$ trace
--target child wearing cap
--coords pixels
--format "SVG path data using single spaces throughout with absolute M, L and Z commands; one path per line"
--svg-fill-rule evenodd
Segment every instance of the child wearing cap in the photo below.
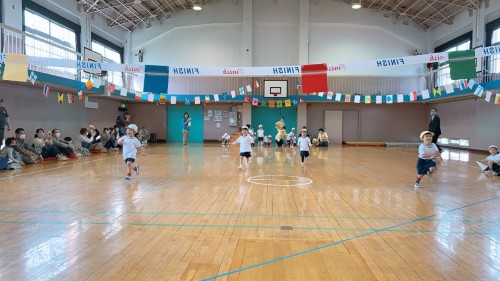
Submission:
M 489 149 L 490 154 L 486 159 L 480 160 L 483 161 L 487 161 L 487 166 L 479 162 L 480 161 L 477 162 L 485 174 L 489 175 L 493 175 L 497 176 L 500 175 L 500 154 L 496 145 L 490 145 L 488 151 Z
M 311 144 L 310 138 L 307 135 L 307 129 L 302 129 L 301 131 L 301 135 L 298 139 L 297 142 L 297 146 L 299 147 L 301 159 L 301 165 L 304 166 L 305 164 L 305 160 L 308 156 L 309 158 L 309 151 Z
M 123 145 L 123 158 L 127 166 L 127 174 L 125 179 L 130 180 L 131 178 L 131 174 L 132 170 L 135 171 L 136 175 L 139 175 L 139 165 L 134 164 L 137 153 L 138 148 L 140 148 L 141 144 L 139 140 L 134 136 L 138 132 L 138 128 L 135 124 L 131 124 L 126 127 L 126 135 L 119 138 L 117 143 Z M 144 156 L 144 153 L 141 149 L 141 155 Z
M 417 176 L 416 181 L 414 187 L 416 188 L 420 187 L 420 181 L 426 174 L 430 176 L 430 175 L 436 171 L 436 165 L 435 158 L 440 157 L 440 153 L 438 148 L 437 148 L 436 144 L 432 143 L 432 132 L 428 131 L 423 131 L 420 135 L 420 137 L 423 142 L 419 147 L 419 158 L 417 164 Z
M 269 146 L 270 148 L 272 141 L 272 136 L 270 135 L 266 136 L 264 136 L 263 141 L 264 146 Z
M 248 158 L 252 157 L 251 156 L 251 145 L 253 140 L 251 136 L 249 135 L 247 126 L 243 126 L 241 129 L 242 133 L 242 137 L 241 135 L 236 141 L 231 144 L 234 144 L 239 143 L 240 145 L 240 156 L 239 169 L 243 168 L 242 164 L 245 163 L 246 169 L 250 168 L 248 161 Z
M 264 139 L 264 133 L 263 126 L 261 123 L 258 127 L 257 134 L 258 146 L 259 146 L 263 145 Z
M 226 147 L 224 146 L 228 145 L 228 143 L 231 137 L 228 133 L 224 133 L 220 139 L 221 142 L 223 147 Z

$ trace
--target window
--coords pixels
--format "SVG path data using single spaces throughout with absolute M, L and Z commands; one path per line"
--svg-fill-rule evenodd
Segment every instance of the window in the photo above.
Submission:
M 122 63 L 121 54 L 120 52 L 115 49 L 111 48 L 100 42 L 93 40 L 92 43 L 92 50 L 96 52 L 101 54 L 103 57 L 103 62 L 112 62 L 120 64 Z M 108 81 L 116 85 L 123 86 L 122 73 L 120 72 L 109 72 L 108 75 Z
M 469 50 L 471 47 L 472 32 L 469 32 L 442 45 L 435 48 L 435 52 L 449 52 Z M 436 73 L 436 86 L 440 86 L 447 85 L 453 83 L 451 79 L 449 65 L 448 67 L 449 62 L 444 62 L 439 64 L 439 69 Z
M 500 45 L 500 19 L 491 22 L 486 25 L 486 42 L 487 46 Z M 488 64 L 488 71 L 491 73 L 500 73 L 500 55 L 496 54 L 498 55 L 494 55 L 487 58 Z
M 78 60 L 77 51 L 77 36 L 75 31 L 65 26 L 29 9 L 24 9 L 24 26 L 25 32 L 39 38 L 45 41 L 38 40 L 32 37 L 25 37 L 25 51 L 26 55 L 30 56 L 52 58 L 72 60 Z M 46 67 L 49 69 L 59 71 L 67 74 L 74 79 L 77 73 L 77 69 L 52 67 Z

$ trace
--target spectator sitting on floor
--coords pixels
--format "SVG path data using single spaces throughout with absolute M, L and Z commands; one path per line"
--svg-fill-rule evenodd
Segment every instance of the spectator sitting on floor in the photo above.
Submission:
M 323 128 L 320 128 L 319 131 L 317 138 L 318 136 L 318 142 L 317 146 L 322 146 L 327 147 L 329 146 L 329 142 L 328 135 L 324 130 Z
M 69 159 L 63 155 L 57 146 L 53 145 L 52 139 L 50 133 L 46 138 L 44 129 L 40 128 L 36 130 L 35 138 L 33 140 L 33 145 L 36 150 L 42 154 L 43 158 L 58 157 L 56 158 L 60 161 L 65 161 Z
M 3 169 L 20 169 L 23 164 L 24 166 L 24 162 L 17 160 L 14 156 L 14 147 L 17 146 L 17 142 L 16 142 L 15 138 L 11 137 L 6 139 L 4 148 L 0 150 L 0 170 Z
M 73 159 L 77 159 L 78 158 L 73 147 L 72 148 L 72 143 L 61 138 L 61 135 L 59 130 L 57 129 L 53 129 L 52 132 L 52 140 L 53 144 L 57 146 L 62 153 L 66 156 Z
M 88 128 L 88 132 L 87 137 L 89 138 L 93 135 L 94 135 L 94 139 L 93 139 L 92 143 L 89 148 L 90 151 L 105 152 L 103 153 L 107 152 L 107 150 L 104 146 L 104 145 L 101 141 L 101 137 L 99 130 L 93 125 L 89 125 Z
M 19 153 L 21 158 L 17 160 L 19 161 L 21 160 L 25 163 L 30 164 L 38 163 L 43 161 L 43 157 L 42 154 L 32 147 L 28 146 L 26 142 L 25 141 L 25 135 L 26 137 L 25 130 L 22 128 L 17 128 L 15 131 L 15 138 L 17 145 L 13 146 L 15 151 Z

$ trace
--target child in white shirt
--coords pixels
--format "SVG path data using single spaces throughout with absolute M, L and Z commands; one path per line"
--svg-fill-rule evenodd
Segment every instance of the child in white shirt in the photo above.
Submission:
M 490 145 L 488 151 L 489 149 L 490 154 L 486 159 L 480 160 L 483 161 L 487 161 L 487 165 L 485 165 L 479 162 L 480 161 L 477 162 L 485 174 L 489 175 L 493 175 L 497 176 L 500 175 L 500 154 L 498 151 L 498 147 L 495 145 Z
M 223 147 L 227 145 L 231 137 L 229 134 L 225 133 L 224 134 L 220 139 L 221 142 Z
M 295 128 L 292 128 L 290 133 L 288 134 L 286 139 L 287 143 L 290 147 L 294 147 L 295 143 Z
M 244 162 L 247 169 L 251 168 L 250 167 L 247 159 L 251 157 L 251 150 L 252 138 L 248 133 L 248 127 L 244 126 L 241 128 L 242 132 L 242 136 L 241 136 L 234 142 L 232 144 L 240 143 L 240 159 L 239 168 L 241 169 L 243 168 L 242 163 Z
M 131 173 L 133 169 L 138 176 L 139 174 L 139 165 L 134 164 L 138 149 L 141 147 L 141 143 L 135 136 L 139 128 L 134 124 L 129 124 L 126 129 L 126 135 L 121 137 L 118 141 L 118 144 L 122 144 L 123 148 L 123 158 L 127 166 L 128 171 L 125 179 L 130 180 L 131 178 Z M 143 150 L 141 150 L 141 155 L 144 156 Z
M 264 136 L 265 138 L 263 127 L 264 126 L 260 124 L 258 127 L 257 133 L 258 145 L 259 146 L 263 145 L 264 141 Z
M 306 129 L 302 129 L 301 132 L 301 137 L 298 138 L 297 142 L 297 146 L 299 147 L 301 159 L 301 165 L 304 166 L 305 164 L 305 160 L 308 156 L 309 158 L 309 152 L 311 144 L 311 142 L 308 136 L 307 135 L 307 131 Z

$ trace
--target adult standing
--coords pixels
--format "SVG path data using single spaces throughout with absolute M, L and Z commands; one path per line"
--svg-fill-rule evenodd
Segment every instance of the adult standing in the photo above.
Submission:
M 431 111 L 431 121 L 430 121 L 428 130 L 432 133 L 432 143 L 436 144 L 437 147 L 440 152 L 443 152 L 443 150 L 437 143 L 438 139 L 441 134 L 440 123 L 440 117 L 438 116 L 438 112 L 436 108 L 432 108 Z
M 2 147 L 3 143 L 5 130 L 5 126 L 7 126 L 7 131 L 11 131 L 9 116 L 6 109 L 5 108 L 3 102 L 5 101 L 2 99 L 0 99 L 0 147 Z
M 117 117 L 116 122 L 116 126 L 118 126 L 119 130 L 119 135 L 120 137 L 125 135 L 126 133 L 126 128 L 130 122 L 131 115 L 127 112 L 124 112 L 123 114 Z
M 185 112 L 182 119 L 183 133 L 183 144 L 186 148 L 189 135 L 189 133 L 191 125 L 191 118 L 187 112 Z

